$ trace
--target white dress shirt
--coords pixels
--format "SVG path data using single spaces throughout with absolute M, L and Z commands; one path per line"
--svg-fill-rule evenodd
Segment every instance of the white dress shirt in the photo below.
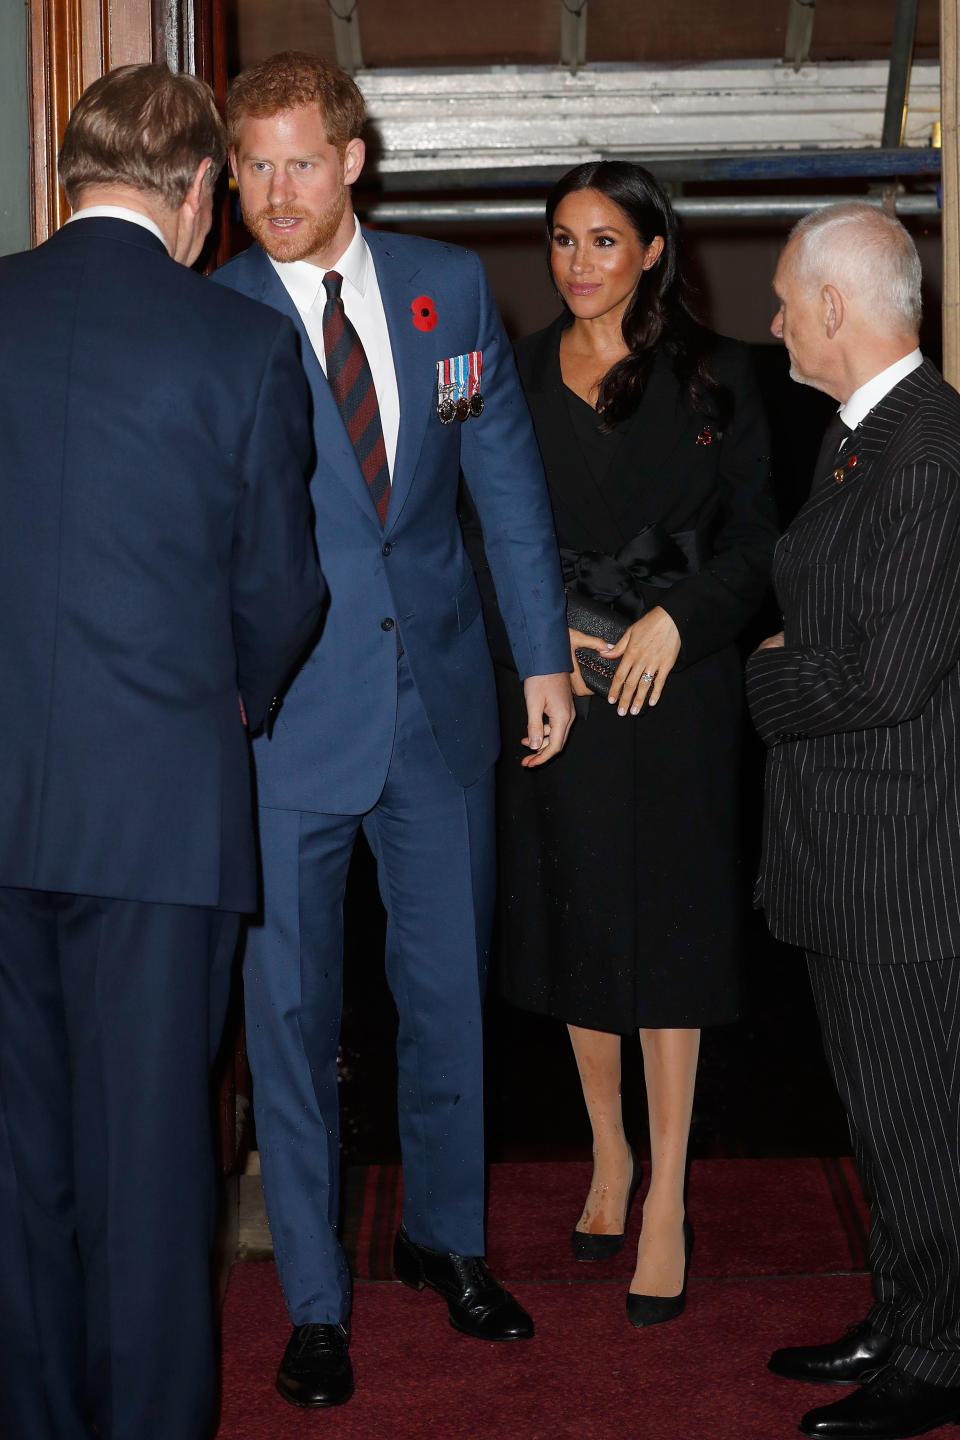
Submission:
M 856 390 L 840 408 L 838 413 L 843 421 L 851 430 L 855 429 L 872 409 L 903 379 L 923 363 L 921 349 L 917 348 L 880 372 Z
M 379 405 L 385 452 L 392 482 L 400 418 L 398 386 L 385 314 L 373 260 L 356 218 L 354 235 L 342 256 L 330 268 L 343 276 L 341 292 L 345 312 L 358 334 L 369 364 Z M 326 296 L 322 281 L 328 271 L 308 261 L 279 262 L 271 258 L 271 262 L 297 308 L 319 362 L 326 374 L 326 358 L 323 338 L 322 319 Z
M 94 205 L 81 208 L 68 217 L 66 224 L 87 218 L 102 217 L 120 219 L 139 225 L 154 234 L 163 244 L 167 250 L 167 242 L 160 229 L 152 219 L 139 211 L 123 207 L 107 205 Z

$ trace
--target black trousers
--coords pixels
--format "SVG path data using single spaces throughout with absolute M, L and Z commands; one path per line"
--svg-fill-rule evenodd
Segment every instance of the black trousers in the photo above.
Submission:
M 148 904 L 0 887 L 0 1335 L 0 1434 L 7 1440 L 90 1440 L 95 1423 L 101 1440 L 199 1440 L 208 1433 L 214 1400 L 213 1312 L 209 1261 L 214 1197 L 208 1068 L 221 1034 L 238 925 L 235 915 L 186 906 Z
M 870 1259 L 874 1298 L 870 1319 L 874 1327 L 898 1340 L 892 1361 L 905 1372 L 935 1385 L 960 1386 L 960 958 L 935 962 L 869 965 L 808 953 L 808 966 L 830 1068 L 848 1117 L 856 1162 L 870 1203 Z

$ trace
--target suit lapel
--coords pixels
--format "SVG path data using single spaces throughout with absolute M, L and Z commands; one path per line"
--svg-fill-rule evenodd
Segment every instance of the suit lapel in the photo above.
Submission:
M 412 302 L 423 287 L 416 281 L 422 267 L 400 261 L 391 250 L 389 234 L 365 230 L 364 234 L 372 256 L 386 319 L 399 395 L 399 432 L 385 529 L 389 530 L 397 520 L 409 493 L 416 470 L 428 417 L 434 412 L 436 396 L 436 347 L 430 331 L 419 331 L 413 324 Z
M 925 362 L 892 388 L 863 419 L 847 443 L 837 465 L 814 490 L 797 516 L 797 520 L 818 512 L 825 506 L 835 502 L 839 495 L 861 485 L 869 476 L 877 459 L 886 450 L 895 434 L 919 400 L 939 385 L 940 377 L 935 367 L 929 361 Z M 838 471 L 843 471 L 839 481 L 835 478 Z
M 251 248 L 251 265 L 255 281 L 250 290 L 252 298 L 258 299 L 292 319 L 300 336 L 303 367 L 308 381 L 313 403 L 313 423 L 317 465 L 335 475 L 338 481 L 345 485 L 364 512 L 379 528 L 379 522 L 374 505 L 338 408 L 297 308 L 265 253 L 258 245 Z
M 591 546 L 583 546 L 614 554 L 625 541 L 603 490 L 596 483 L 584 459 L 570 415 L 559 359 L 559 341 L 567 322 L 566 316 L 561 316 L 544 332 L 542 341 L 524 369 L 524 380 L 528 401 L 536 421 L 537 437 L 545 470 L 550 477 L 552 500 L 558 513 L 558 529 L 562 539 L 565 532 L 591 537 Z M 564 524 L 563 513 L 571 518 Z
M 619 525 L 630 537 L 653 516 L 669 513 L 669 497 L 664 493 L 676 486 L 678 475 L 684 475 L 685 467 L 681 458 L 670 463 L 677 450 L 688 446 L 691 457 L 695 454 L 696 437 L 705 422 L 683 405 L 671 362 L 665 356 L 657 355 L 636 411 L 623 426 L 618 447 L 611 459 L 606 480 L 608 501 L 615 511 Z

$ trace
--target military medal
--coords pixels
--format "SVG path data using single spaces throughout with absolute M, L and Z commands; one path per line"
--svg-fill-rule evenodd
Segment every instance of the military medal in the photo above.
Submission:
M 477 417 L 483 412 L 484 404 L 483 397 L 480 390 L 480 380 L 482 357 L 482 351 L 472 351 L 469 357 L 469 396 L 470 412 L 473 417 Z
M 438 417 L 443 424 L 450 424 L 456 416 L 456 406 L 454 400 L 455 386 L 450 383 L 449 360 L 438 360 L 437 365 L 438 389 L 437 411 Z
M 467 375 L 465 362 L 467 357 L 459 354 L 453 361 L 456 384 L 457 399 L 456 404 L 456 417 L 462 423 L 470 417 L 470 403 L 467 393 Z
M 462 422 L 480 415 L 485 407 L 480 388 L 482 352 L 478 350 L 437 361 L 437 414 L 442 423 L 449 424 L 455 418 Z

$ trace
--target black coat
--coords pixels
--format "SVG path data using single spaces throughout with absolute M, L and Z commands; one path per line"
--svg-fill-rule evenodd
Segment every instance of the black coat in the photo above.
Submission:
M 521 771 L 516 740 L 523 731 L 515 680 L 500 672 L 505 754 L 500 766 L 501 948 L 504 992 L 518 1004 L 582 1025 L 626 1033 L 640 1025 L 696 1025 L 732 1018 L 736 1012 L 738 839 L 737 806 L 741 673 L 735 639 L 763 597 L 775 532 L 768 486 L 768 437 L 747 349 L 711 336 L 709 367 L 732 403 L 725 430 L 691 408 L 666 357 L 657 357 L 638 411 L 620 427 L 605 475 L 596 481 L 587 466 L 574 423 L 558 363 L 563 318 L 518 346 L 518 362 L 544 460 L 560 545 L 564 550 L 615 553 L 647 523 L 656 522 L 670 535 L 694 533 L 703 564 L 696 573 L 647 597 L 670 612 L 681 634 L 681 654 L 655 709 L 622 718 L 604 700 L 593 698 L 574 726 L 566 752 L 544 769 Z

